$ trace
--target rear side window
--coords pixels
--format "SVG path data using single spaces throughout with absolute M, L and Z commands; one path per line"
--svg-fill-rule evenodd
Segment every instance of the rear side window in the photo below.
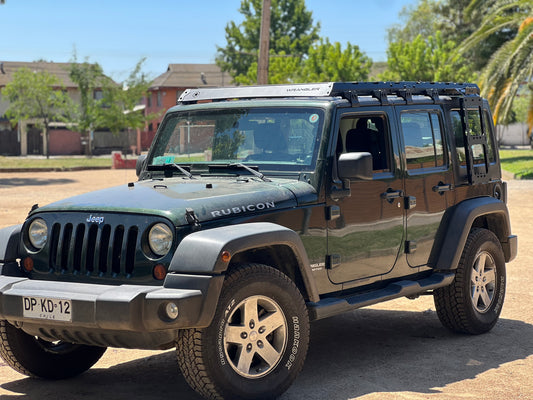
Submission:
M 486 155 L 483 144 L 475 144 L 471 146 L 474 165 L 480 165 L 485 163 L 485 154 L 489 163 L 495 163 L 495 153 L 490 126 L 490 121 L 486 112 L 484 114 L 484 119 L 482 120 L 479 109 L 469 109 L 467 112 L 468 124 L 467 135 L 480 136 L 485 135 L 487 140 L 487 144 Z M 456 110 L 450 113 L 454 132 L 457 156 L 462 166 L 466 166 L 466 160 L 464 143 L 463 128 L 460 112 Z
M 441 126 L 439 114 L 434 112 L 407 112 L 401 114 L 401 125 L 405 144 L 406 164 L 408 170 L 413 170 L 440 167 L 445 166 L 444 147 L 441 131 Z

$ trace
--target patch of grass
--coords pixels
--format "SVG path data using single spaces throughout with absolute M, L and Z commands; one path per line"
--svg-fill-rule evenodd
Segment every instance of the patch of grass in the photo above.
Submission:
M 107 167 L 111 168 L 111 159 L 98 157 L 91 158 L 83 157 L 71 157 L 59 158 L 53 157 L 48 159 L 44 158 L 12 157 L 0 157 L 0 169 L 61 169 L 84 168 Z
M 514 174 L 517 179 L 533 179 L 533 150 L 500 150 L 501 167 L 504 170 Z

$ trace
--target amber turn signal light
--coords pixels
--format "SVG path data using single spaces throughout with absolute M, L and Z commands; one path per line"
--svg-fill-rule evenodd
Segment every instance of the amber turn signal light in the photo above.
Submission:
M 229 262 L 231 258 L 231 256 L 230 252 L 226 251 L 223 251 L 221 255 L 221 260 L 224 262 Z
M 31 272 L 33 270 L 34 266 L 33 258 L 32 260 L 30 257 L 27 257 L 23 259 L 23 266 L 24 268 L 27 272 Z
M 157 264 L 154 268 L 153 271 L 153 275 L 155 279 L 159 280 L 163 280 L 166 276 L 167 272 L 165 267 L 161 264 Z

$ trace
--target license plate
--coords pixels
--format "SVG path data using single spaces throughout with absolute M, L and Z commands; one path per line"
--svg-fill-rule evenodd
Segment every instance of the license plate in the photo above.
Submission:
M 72 322 L 72 304 L 71 300 L 37 297 L 23 297 L 23 316 L 29 318 Z

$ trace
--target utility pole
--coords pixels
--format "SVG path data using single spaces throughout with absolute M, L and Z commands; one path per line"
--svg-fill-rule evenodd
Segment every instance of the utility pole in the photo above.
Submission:
M 268 84 L 269 56 L 270 17 L 271 15 L 271 0 L 263 0 L 262 13 L 261 27 L 260 34 L 260 39 L 258 63 L 257 78 L 257 83 L 261 85 Z

